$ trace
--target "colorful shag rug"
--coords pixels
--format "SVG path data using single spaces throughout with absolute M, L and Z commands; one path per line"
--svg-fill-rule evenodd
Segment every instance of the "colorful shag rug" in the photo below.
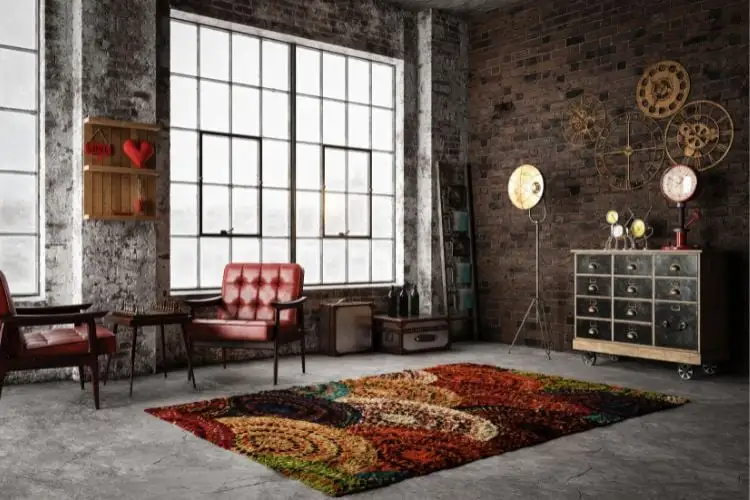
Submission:
M 689 401 L 678 397 L 489 366 L 465 363 L 446 365 L 295 388 L 269 391 L 146 410 L 150 414 L 177 425 L 221 447 L 247 456 L 283 474 L 331 496 L 340 496 L 385 486 L 413 477 L 448 468 L 649 413 L 677 407 Z

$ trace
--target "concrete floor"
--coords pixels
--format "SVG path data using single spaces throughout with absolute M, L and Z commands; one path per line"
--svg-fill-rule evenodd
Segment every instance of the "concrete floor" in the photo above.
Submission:
M 693 401 L 683 407 L 636 418 L 605 428 L 592 430 L 353 496 L 364 499 L 402 499 L 435 500 L 508 499 L 739 500 L 748 497 L 748 385 L 746 379 L 723 376 L 686 382 L 679 380 L 674 367 L 629 360 L 614 362 L 602 358 L 595 368 L 586 368 L 574 353 L 555 353 L 548 362 L 541 350 L 519 347 L 509 356 L 506 345 L 459 344 L 451 352 L 404 356 L 378 354 L 338 357 L 310 356 L 307 375 L 301 375 L 298 357 L 281 360 L 279 388 L 460 361 L 484 363 L 688 396 Z M 102 391 L 102 410 L 94 411 L 89 388 L 83 393 L 73 381 L 5 387 L 0 405 L 0 499 L 318 499 L 327 497 L 237 454 L 222 449 L 143 412 L 144 408 L 271 389 L 271 360 L 256 360 L 222 369 L 219 365 L 197 369 L 198 392 L 189 387 L 184 371 L 173 372 L 166 381 L 161 374 L 137 379 L 133 399 L 128 398 L 127 381 L 110 382 Z

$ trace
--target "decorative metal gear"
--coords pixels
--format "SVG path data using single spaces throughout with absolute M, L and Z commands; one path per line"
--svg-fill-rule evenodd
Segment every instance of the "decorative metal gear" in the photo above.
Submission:
M 665 148 L 670 161 L 675 164 L 683 164 L 691 167 L 698 171 L 705 171 L 719 164 L 727 155 L 733 143 L 734 135 L 734 127 L 732 119 L 727 110 L 722 106 L 714 102 L 706 100 L 697 100 L 687 104 L 669 120 L 664 136 Z
M 564 114 L 563 125 L 563 135 L 567 142 L 574 146 L 585 146 L 593 144 L 597 139 L 607 119 L 606 111 L 601 101 L 595 97 L 589 94 L 582 94 L 580 97 L 569 100 Z
M 662 129 L 655 120 L 634 112 L 626 112 L 616 116 L 605 125 L 597 141 L 595 149 L 595 161 L 598 172 L 615 189 L 627 191 L 641 188 L 653 179 L 660 171 L 664 163 L 665 155 Z
M 648 117 L 657 119 L 666 118 L 676 113 L 687 101 L 690 89 L 690 81 L 688 73 L 682 65 L 676 61 L 666 60 L 654 64 L 646 68 L 637 85 L 636 92 L 636 102 L 641 111 Z

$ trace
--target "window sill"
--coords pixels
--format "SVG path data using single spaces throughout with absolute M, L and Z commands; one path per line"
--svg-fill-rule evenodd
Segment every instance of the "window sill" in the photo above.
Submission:
M 305 286 L 303 292 L 347 290 L 368 289 L 387 289 L 393 286 L 399 286 L 397 283 L 387 284 L 380 283 L 376 284 L 361 283 L 363 284 L 329 285 L 311 285 Z M 217 288 L 215 289 L 191 290 L 170 291 L 170 296 L 177 298 L 195 298 L 215 296 L 221 294 L 221 289 Z
M 46 297 L 42 295 L 34 296 L 28 296 L 16 297 L 11 294 L 12 301 L 16 307 L 22 306 L 24 304 L 38 304 L 46 302 Z

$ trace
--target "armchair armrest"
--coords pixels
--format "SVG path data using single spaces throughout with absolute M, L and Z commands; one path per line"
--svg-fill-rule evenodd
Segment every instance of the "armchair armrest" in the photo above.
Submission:
M 196 309 L 207 307 L 218 307 L 223 305 L 222 296 L 216 296 L 214 297 L 198 299 L 182 299 L 182 302 L 186 304 L 192 311 Z
M 18 327 L 25 326 L 41 326 L 63 324 L 71 323 L 76 324 L 93 323 L 97 319 L 104 317 L 108 311 L 98 311 L 96 312 L 90 312 L 59 314 L 31 315 L 11 315 L 0 317 L 0 321 L 4 324 Z
M 60 305 L 53 306 L 31 307 L 16 307 L 16 313 L 20 315 L 41 315 L 77 313 L 88 309 L 93 305 L 90 303 L 84 303 L 80 304 Z
M 290 301 L 272 301 L 271 306 L 278 311 L 300 307 L 302 306 L 307 299 L 306 295 Z

